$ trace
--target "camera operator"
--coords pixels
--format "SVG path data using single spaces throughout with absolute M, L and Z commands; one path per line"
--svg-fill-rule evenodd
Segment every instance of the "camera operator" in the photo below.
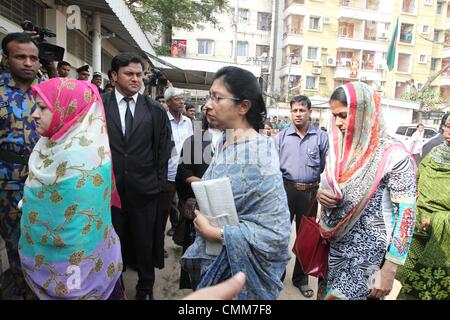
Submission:
M 56 37 L 55 33 L 48 29 L 34 25 L 31 21 L 26 20 L 21 23 L 21 27 L 23 28 L 24 32 L 30 34 L 32 38 L 37 45 L 40 53 L 39 58 L 41 65 L 41 69 L 38 73 L 39 77 L 44 77 L 44 74 L 47 74 L 47 78 L 58 77 L 58 73 L 56 63 L 56 61 L 62 61 L 63 59 L 65 49 L 61 47 L 47 43 L 44 38 L 47 37 Z
M 28 174 L 28 158 L 39 137 L 36 131 L 36 126 L 31 117 L 35 107 L 35 102 L 31 90 L 31 86 L 36 84 L 41 80 L 37 76 L 39 68 L 39 49 L 32 36 L 26 33 L 10 33 L 2 40 L 3 62 L 8 70 L 0 83 L 0 209 L 0 235 L 4 239 L 13 281 L 13 298 L 24 297 L 30 292 L 23 278 L 18 251 L 21 213 L 18 208 L 18 204 L 23 196 L 23 187 Z

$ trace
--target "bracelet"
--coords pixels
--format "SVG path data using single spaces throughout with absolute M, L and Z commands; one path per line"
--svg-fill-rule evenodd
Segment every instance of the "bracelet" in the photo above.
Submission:
M 224 237 L 224 228 L 221 228 L 220 231 L 220 239 L 223 246 L 224 246 L 226 245 Z

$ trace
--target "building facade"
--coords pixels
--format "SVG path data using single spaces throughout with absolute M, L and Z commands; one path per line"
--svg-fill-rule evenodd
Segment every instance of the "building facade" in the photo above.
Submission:
M 418 90 L 425 84 L 430 76 L 440 70 L 443 65 L 450 62 L 450 37 L 447 31 L 450 27 L 450 7 L 447 1 L 435 0 L 279 0 L 278 6 L 279 28 L 277 32 L 278 40 L 276 64 L 273 90 L 278 91 L 280 96 L 285 98 L 296 94 L 317 95 L 329 97 L 335 87 L 349 81 L 363 81 L 374 86 L 385 98 L 398 99 L 414 85 Z M 399 19 L 396 56 L 394 69 L 389 73 L 386 63 L 387 50 L 398 19 Z M 446 98 L 450 98 L 450 71 L 433 81 L 432 87 Z

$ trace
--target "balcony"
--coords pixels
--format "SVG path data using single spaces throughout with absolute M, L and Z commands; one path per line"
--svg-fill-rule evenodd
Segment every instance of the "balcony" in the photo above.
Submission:
M 283 34 L 283 47 L 285 47 L 289 45 L 299 46 L 303 46 L 304 45 L 304 41 L 303 30 L 301 29 L 293 28 L 289 28 L 288 30 L 287 28 Z
M 301 76 L 303 72 L 301 65 L 285 65 L 287 66 L 283 66 L 280 70 L 280 75 L 281 77 L 289 75 L 294 76 Z
M 336 48 L 346 48 L 360 50 L 367 50 L 381 52 L 385 52 L 387 51 L 387 47 L 384 41 L 383 42 L 377 41 L 372 41 L 359 38 L 338 37 L 336 45 Z
M 350 76 L 352 72 L 350 68 L 341 66 L 338 66 L 336 69 L 334 78 L 339 79 L 353 79 L 353 80 L 357 79 L 365 81 L 383 81 L 383 72 L 384 71 L 375 69 L 371 70 L 358 69 L 356 75 L 356 77 L 352 77 Z
M 290 15 L 302 15 L 302 16 L 306 15 L 306 10 L 304 4 L 298 3 L 292 3 L 292 4 L 284 8 L 283 14 L 283 18 L 285 18 L 289 16 Z
M 379 5 L 379 1 L 375 0 L 340 0 L 340 7 L 338 13 L 338 18 L 355 18 L 363 20 L 370 20 L 389 23 L 391 20 L 391 12 L 387 12 L 386 8 L 381 9 Z
M 444 75 L 446 76 L 441 76 L 440 82 L 440 86 L 450 86 L 450 75 Z

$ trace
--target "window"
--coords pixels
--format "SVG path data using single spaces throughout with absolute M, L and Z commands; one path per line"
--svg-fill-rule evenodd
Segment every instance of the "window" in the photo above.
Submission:
M 402 43 L 411 44 L 412 44 L 413 40 L 414 25 L 413 24 L 405 23 L 401 23 L 400 32 L 400 40 Z
M 271 29 L 272 17 L 272 13 L 258 12 L 257 25 L 257 29 L 263 31 L 270 31 Z
M 426 5 L 430 5 L 430 7 L 433 3 L 433 0 L 424 0 L 424 4 Z
M 237 46 L 237 56 L 240 57 L 245 57 L 247 56 L 248 48 L 248 42 L 244 42 L 238 41 Z
M 315 90 L 317 89 L 316 84 L 317 77 L 311 76 L 306 76 L 306 80 L 305 87 L 306 90 Z
M 422 28 L 422 34 L 429 34 L 430 27 L 428 26 L 430 25 L 423 25 Z
M 416 14 L 417 8 L 417 1 L 419 0 L 403 0 L 402 5 L 402 13 L 412 14 Z
M 92 65 L 92 42 L 88 37 L 78 30 L 67 30 L 67 51 L 72 54 L 88 63 L 88 64 Z
M 432 58 L 431 61 L 431 66 L 430 70 L 432 71 L 436 71 L 437 70 L 437 66 L 439 61 L 439 58 Z
M 308 47 L 307 58 L 307 59 L 312 60 L 317 60 L 318 56 L 318 54 L 319 48 L 317 47 Z
M 44 7 L 35 1 L 23 0 L 0 0 L 0 15 L 15 23 L 19 25 L 25 20 L 31 20 L 35 25 L 44 26 Z M 53 30 L 51 31 L 55 32 L 58 30 Z
M 213 54 L 213 47 L 214 41 L 212 40 L 198 40 L 198 54 L 211 55 Z
M 321 20 L 321 17 L 315 16 L 310 16 L 309 23 L 309 29 L 312 30 L 320 30 L 321 28 L 320 24 Z
M 440 40 L 441 30 L 435 30 L 434 33 L 433 39 L 435 42 L 439 42 Z
M 101 59 L 101 68 L 102 72 L 106 74 L 111 67 L 111 62 L 113 57 L 106 51 L 103 49 L 102 48 Z
M 270 47 L 266 45 L 256 45 L 256 57 L 263 57 L 263 55 L 264 55 L 266 59 L 269 55 Z
M 411 137 L 417 129 L 416 127 L 408 127 L 406 132 L 406 136 L 407 136 Z
M 418 90 L 422 89 L 423 85 L 423 83 L 417 83 L 417 90 Z
M 249 10 L 247 9 L 243 9 L 239 8 L 238 11 L 238 23 L 248 24 L 249 22 Z
M 437 2 L 436 10 L 436 14 L 440 14 L 442 13 L 443 3 L 441 2 Z
M 398 128 L 396 132 L 396 134 L 401 135 L 405 135 L 406 133 L 406 131 L 408 127 L 406 126 L 402 126 L 398 127 Z
M 427 62 L 427 55 L 423 54 L 420 54 L 419 57 L 419 63 L 424 64 L 428 63 Z
M 399 53 L 398 55 L 397 70 L 398 72 L 407 73 L 411 73 L 411 58 L 412 58 L 411 54 Z

